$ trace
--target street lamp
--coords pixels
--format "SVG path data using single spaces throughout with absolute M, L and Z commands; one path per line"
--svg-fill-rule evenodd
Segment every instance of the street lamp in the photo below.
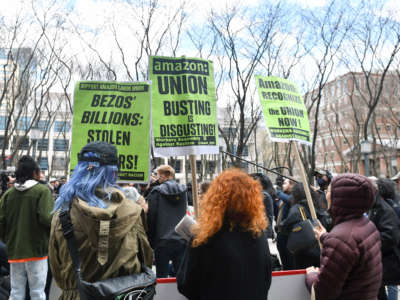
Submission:
M 367 140 L 365 140 L 360 143 L 361 147 L 361 154 L 365 155 L 364 156 L 365 170 L 365 176 L 369 177 L 369 155 L 372 151 L 371 150 L 371 143 Z

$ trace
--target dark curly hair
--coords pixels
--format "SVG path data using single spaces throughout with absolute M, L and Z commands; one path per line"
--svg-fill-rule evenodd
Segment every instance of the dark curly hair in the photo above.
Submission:
M 389 179 L 383 178 L 379 178 L 376 183 L 378 188 L 378 192 L 381 197 L 385 199 L 395 199 L 395 186 L 393 182 Z
M 294 186 L 291 193 L 293 203 L 295 204 L 298 203 L 303 200 L 306 199 L 306 195 L 303 183 L 297 182 Z M 312 189 L 310 187 L 310 192 L 313 203 L 316 209 L 319 209 L 319 194 Z
M 276 196 L 276 192 L 271 181 L 267 175 L 260 173 L 253 173 L 249 175 L 261 183 L 263 190 L 267 192 L 272 198 L 275 198 Z

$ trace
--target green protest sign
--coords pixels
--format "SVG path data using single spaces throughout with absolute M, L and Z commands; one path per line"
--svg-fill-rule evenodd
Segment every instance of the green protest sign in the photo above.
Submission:
M 213 66 L 211 61 L 194 58 L 188 58 L 184 57 L 178 58 L 151 56 L 149 66 L 149 76 L 152 82 L 152 115 L 154 155 L 159 156 L 172 156 L 196 154 L 217 154 L 219 150 L 218 143 L 218 133 L 216 107 L 216 102 Z
M 288 80 L 273 76 L 267 77 L 255 75 L 255 78 L 263 111 L 264 119 L 270 133 L 271 140 L 279 142 L 287 142 L 292 140 L 309 145 L 311 145 L 310 129 L 307 111 L 302 98 L 295 84 Z
M 118 181 L 123 182 L 145 182 L 149 180 L 150 160 L 150 135 L 151 97 L 150 84 L 142 82 L 128 83 L 116 82 L 82 81 L 76 83 L 74 95 L 74 106 L 71 153 L 70 169 L 73 170 L 77 163 L 77 155 L 82 147 L 89 142 L 102 141 L 115 145 L 118 149 L 119 163 Z

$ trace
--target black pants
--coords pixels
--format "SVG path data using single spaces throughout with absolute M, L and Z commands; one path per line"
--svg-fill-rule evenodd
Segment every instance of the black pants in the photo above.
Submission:
M 155 258 L 156 272 L 157 278 L 164 278 L 168 277 L 170 273 L 169 262 L 172 261 L 174 272 L 176 272 L 179 268 L 185 249 L 185 245 L 181 242 L 173 240 L 170 240 L 162 246 L 155 248 L 154 252 Z
M 283 270 L 291 270 L 295 269 L 295 263 L 293 254 L 287 249 L 287 242 L 288 236 L 280 233 L 278 233 L 276 238 L 277 242 L 277 247 L 281 261 Z
M 0 275 L 9 275 L 10 267 L 8 261 L 8 259 L 6 253 L 6 246 L 1 240 L 0 243 Z

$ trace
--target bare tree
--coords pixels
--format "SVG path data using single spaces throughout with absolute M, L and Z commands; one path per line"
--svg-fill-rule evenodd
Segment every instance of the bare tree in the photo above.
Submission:
M 304 14 L 303 19 L 306 25 L 310 28 L 309 35 L 304 42 L 312 48 L 309 53 L 312 60 L 315 71 L 310 79 L 305 81 L 309 92 L 306 94 L 305 101 L 310 119 L 312 134 L 312 143 L 311 147 L 303 146 L 302 157 L 303 164 L 308 174 L 308 180 L 312 180 L 313 171 L 316 165 L 316 144 L 319 133 L 320 111 L 323 95 L 323 91 L 327 82 L 330 80 L 335 69 L 338 65 L 338 53 L 347 37 L 352 24 L 348 19 L 346 14 L 348 7 L 339 6 L 337 1 L 331 1 L 322 13 L 310 12 Z
M 374 14 L 371 12 L 381 9 L 384 4 L 380 1 L 372 3 L 362 3 L 359 9 L 359 18 L 354 22 L 351 34 L 352 38 L 347 41 L 346 48 L 351 50 L 351 56 L 348 49 L 342 56 L 342 60 L 348 69 L 359 70 L 359 73 L 352 72 L 354 84 L 356 101 L 362 105 L 365 109 L 362 124 L 362 133 L 360 140 L 368 140 L 372 141 L 372 162 L 377 161 L 379 153 L 383 154 L 378 148 L 382 148 L 377 142 L 381 137 L 376 135 L 379 131 L 374 130 L 375 118 L 375 111 L 384 97 L 385 86 L 392 81 L 388 77 L 391 68 L 400 50 L 400 26 L 398 22 L 392 20 L 392 18 Z M 379 175 L 379 164 L 372 164 L 372 175 Z M 389 88 L 385 90 L 390 93 Z
M 65 67 L 61 62 L 60 57 L 65 58 L 63 51 L 65 43 L 60 43 L 60 34 L 63 30 L 64 21 L 61 17 L 62 13 L 66 15 L 67 11 L 61 12 L 60 7 L 56 1 L 52 1 L 44 5 L 37 6 L 35 2 L 31 1 L 31 8 L 22 11 L 13 18 L 3 19 L 0 26 L 0 51 L 2 55 L 0 78 L 0 100 L 2 140 L 1 149 L 1 157 L 2 169 L 11 162 L 15 162 L 22 153 L 31 153 L 40 161 L 48 143 L 51 120 L 46 117 L 46 111 L 50 105 L 55 106 L 49 96 L 51 90 L 59 83 L 60 75 Z M 32 135 L 32 131 L 37 131 L 40 123 L 41 128 L 40 132 L 43 136 Z
M 240 157 L 243 153 L 247 143 L 255 127 L 261 116 L 260 110 L 255 108 L 255 100 L 251 91 L 251 87 L 254 73 L 264 55 L 272 45 L 273 39 L 278 30 L 278 25 L 282 12 L 280 5 L 266 5 L 255 13 L 235 6 L 228 8 L 224 11 L 220 12 L 211 11 L 209 19 L 212 32 L 217 42 L 214 55 L 217 59 L 218 66 L 223 80 L 222 85 L 217 87 L 218 101 L 226 102 L 227 111 L 231 117 L 227 124 L 223 126 L 219 125 L 219 130 L 225 142 L 228 152 L 235 153 Z M 241 164 L 238 160 L 230 157 L 232 163 L 236 165 Z
M 89 70 L 101 70 L 97 79 L 121 80 L 138 81 L 148 79 L 148 63 L 150 55 L 171 55 L 176 56 L 179 51 L 182 36 L 187 15 L 185 11 L 185 2 L 183 1 L 174 4 L 167 7 L 161 4 L 159 0 L 141 0 L 135 1 L 132 0 L 124 2 L 118 2 L 118 14 L 123 12 L 124 18 L 117 14 L 106 21 L 103 28 L 97 28 L 94 36 L 88 40 L 87 36 L 91 32 L 84 32 L 82 29 L 71 22 L 75 32 L 79 36 L 81 40 L 90 50 L 92 54 L 90 56 L 91 60 L 88 64 Z M 108 55 L 100 50 L 96 45 L 96 38 L 100 36 L 111 36 L 113 40 L 116 51 Z M 96 75 L 95 71 L 91 75 Z

